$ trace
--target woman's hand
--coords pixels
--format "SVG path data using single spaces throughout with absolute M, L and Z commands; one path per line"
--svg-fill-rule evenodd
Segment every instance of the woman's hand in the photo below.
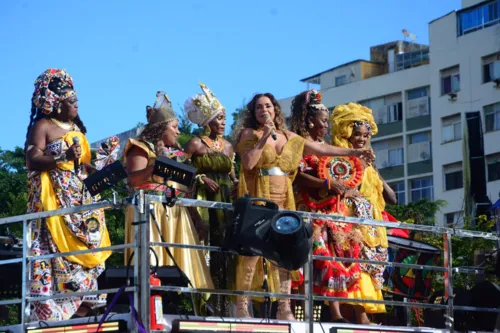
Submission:
M 214 193 L 218 191 L 219 189 L 219 187 L 217 183 L 211 179 L 207 177 L 203 177 L 202 180 L 204 183 L 206 189 L 210 192 Z
M 267 140 L 271 135 L 274 130 L 275 132 L 275 126 L 273 120 L 268 116 L 265 124 L 264 125 L 264 129 L 262 138 L 263 140 Z
M 159 140 L 156 144 L 156 150 L 155 152 L 158 157 L 163 156 L 163 153 L 165 146 L 164 142 L 161 140 Z
M 343 184 L 339 181 L 333 181 L 329 183 L 329 192 L 336 195 L 343 195 L 345 192 L 345 188 Z
M 357 190 L 350 188 L 346 190 L 344 194 L 344 198 L 349 199 L 355 199 L 353 200 L 360 199 L 362 197 L 360 193 Z
M 355 149 L 355 156 L 360 158 L 370 164 L 375 160 L 375 156 L 374 152 L 370 149 Z
M 65 153 L 66 155 L 66 159 L 69 161 L 73 161 L 80 158 L 82 153 L 82 149 L 80 144 L 77 144 L 75 143 L 67 149 Z

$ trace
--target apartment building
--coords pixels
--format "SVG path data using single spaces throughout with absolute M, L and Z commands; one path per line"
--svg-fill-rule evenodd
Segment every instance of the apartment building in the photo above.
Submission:
M 483 125 L 487 188 L 490 199 L 494 202 L 499 198 L 500 185 L 500 1 L 462 0 L 462 9 L 451 12 L 429 23 L 429 46 L 400 40 L 370 48 L 370 60 L 357 60 L 343 64 L 301 80 L 310 88 L 315 87 L 322 91 L 324 104 L 330 108 L 340 104 L 355 101 L 372 109 L 379 128 L 379 134 L 372 139 L 372 146 L 377 156 L 376 163 L 381 174 L 390 184 L 397 193 L 399 203 L 403 204 L 425 198 L 446 200 L 448 204 L 437 217 L 438 224 L 453 223 L 461 224 L 464 198 L 462 166 L 462 138 L 466 112 L 481 111 Z M 283 110 L 289 114 L 293 96 L 279 101 Z

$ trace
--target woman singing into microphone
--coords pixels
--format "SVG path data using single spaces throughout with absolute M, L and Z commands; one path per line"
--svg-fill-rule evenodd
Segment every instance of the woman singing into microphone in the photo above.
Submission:
M 265 198 L 273 201 L 282 209 L 295 210 L 295 204 L 292 183 L 297 172 L 300 161 L 304 155 L 335 156 L 342 155 L 360 157 L 369 161 L 373 161 L 373 154 L 371 150 L 356 150 L 323 145 L 313 141 L 309 141 L 286 129 L 280 107 L 274 96 L 269 93 L 255 95 L 247 105 L 247 110 L 243 116 L 237 142 L 237 151 L 241 158 L 242 171 L 240 172 L 239 195 L 248 194 L 253 197 Z M 262 291 L 264 273 L 263 272 L 262 258 L 240 256 L 236 273 L 237 289 Z M 290 294 L 291 290 L 291 281 L 290 272 L 284 269 L 275 267 L 267 262 L 268 274 L 268 283 L 270 292 L 276 292 Z M 295 320 L 290 307 L 290 300 L 279 299 L 277 318 L 284 320 Z M 237 296 L 237 317 L 250 318 L 248 310 L 248 296 Z
M 28 173 L 28 213 L 40 212 L 95 203 L 99 197 L 92 197 L 84 187 L 83 181 L 92 168 L 89 164 L 91 156 L 88 142 L 85 136 L 86 129 L 79 116 L 78 103 L 71 76 L 62 69 L 48 69 L 37 78 L 32 99 L 32 107 L 25 148 Z M 100 209 L 81 213 L 68 214 L 30 221 L 31 226 L 32 244 L 29 255 L 33 257 L 55 253 L 75 251 L 110 246 L 110 241 L 104 218 L 104 211 Z M 76 292 L 85 292 L 97 290 L 97 278 L 104 270 L 104 262 L 111 255 L 110 251 L 99 252 L 46 259 L 32 260 L 30 266 L 29 297 L 49 296 L 55 293 Z M 80 297 L 70 297 L 33 302 L 31 306 L 31 321 L 52 320 L 57 321 L 69 319 L 74 315 L 85 316 L 89 309 L 106 304 L 105 295 L 91 295 Z

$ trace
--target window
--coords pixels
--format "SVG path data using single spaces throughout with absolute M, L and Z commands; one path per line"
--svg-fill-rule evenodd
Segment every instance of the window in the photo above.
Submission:
M 448 213 L 444 214 L 445 219 L 446 227 L 463 227 L 464 223 L 463 212 L 451 212 L 453 213 Z
M 423 97 L 427 97 L 427 87 L 421 87 L 423 88 L 419 88 L 411 90 L 410 89 L 407 93 L 408 95 L 407 99 L 410 100 L 419 98 Z
M 376 164 L 379 169 L 385 168 L 393 166 L 404 165 L 404 151 L 403 147 L 402 138 L 396 138 L 372 143 L 372 149 L 374 150 L 376 157 Z
M 404 152 L 403 148 L 397 148 L 393 149 L 389 149 L 388 152 L 388 160 L 389 166 L 393 166 L 402 165 L 404 164 Z
M 419 133 L 411 135 L 410 136 L 410 144 L 414 144 L 424 142 L 429 142 L 429 133 L 427 132 L 421 132 L 423 133 Z
M 411 189 L 411 200 L 414 202 L 418 201 L 424 198 L 429 198 L 427 199 L 433 200 L 433 181 L 431 177 L 427 178 L 415 179 L 410 181 Z
M 343 76 L 339 76 L 335 78 L 335 86 L 339 86 L 344 85 L 347 83 L 347 76 L 345 75 L 341 75 Z
M 498 180 L 500 180 L 500 154 L 492 154 L 494 155 L 490 155 L 486 156 L 488 181 L 490 182 Z
M 462 138 L 462 134 L 461 115 L 459 114 L 453 116 L 442 118 L 442 131 L 443 143 L 459 140 Z
M 493 81 L 496 79 L 500 79 L 500 54 L 493 54 L 482 59 L 483 67 L 483 83 L 485 83 Z
M 399 182 L 397 183 L 393 183 L 388 185 L 393 189 L 394 193 L 395 192 L 397 200 L 397 204 L 405 204 L 405 189 L 404 182 Z
M 400 102 L 392 105 L 388 106 L 388 120 L 389 124 L 391 122 L 402 121 L 402 102 Z
M 463 179 L 462 162 L 459 162 L 443 166 L 444 171 L 445 185 L 445 191 L 449 191 L 451 190 L 463 188 Z
M 444 95 L 451 93 L 455 93 L 459 91 L 460 91 L 460 81 L 459 66 L 455 66 L 451 68 L 444 70 L 441 71 L 441 94 Z
M 459 11 L 457 14 L 458 17 L 457 22 L 457 36 L 461 36 L 468 33 L 499 23 L 500 11 L 499 1 L 494 1 L 483 5 L 466 11 Z
M 376 122 L 380 124 L 389 123 L 400 121 L 402 121 L 402 102 L 398 102 L 390 105 L 385 105 L 381 107 L 377 110 L 375 114 Z
M 496 104 L 489 105 L 484 107 L 485 127 L 486 132 L 494 131 L 496 130 L 500 130 L 500 103 L 496 103 Z

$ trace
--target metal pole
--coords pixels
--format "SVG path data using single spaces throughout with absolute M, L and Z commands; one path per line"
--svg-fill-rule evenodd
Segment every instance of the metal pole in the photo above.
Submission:
M 454 331 L 454 317 L 453 298 L 453 280 L 452 253 L 452 249 L 451 234 L 449 231 L 443 234 L 444 260 L 444 265 L 447 270 L 444 274 L 445 290 L 445 296 L 447 299 L 448 305 L 446 319 L 446 325 L 450 332 Z
M 139 274 L 139 267 L 138 263 L 140 262 L 140 245 L 140 239 L 142 231 L 140 227 L 141 215 L 141 205 L 143 205 L 143 201 L 141 201 L 141 190 L 134 195 L 132 202 L 132 206 L 134 210 L 134 247 L 134 251 L 133 256 L 134 260 L 133 271 L 133 281 L 135 289 L 134 294 L 134 304 L 135 306 L 139 305 L 140 301 Z M 126 259 L 129 260 L 129 258 Z
M 313 286 L 313 254 L 311 248 L 308 261 L 304 267 L 304 273 L 305 281 L 304 279 L 306 297 L 304 313 L 305 317 L 304 319 L 308 322 L 308 333 L 314 333 L 314 309 Z M 313 223 L 309 217 L 306 223 Z
M 150 331 L 150 285 L 149 281 L 150 271 L 150 236 L 149 232 L 150 228 L 150 221 L 149 217 L 150 201 L 148 197 L 144 195 L 144 191 L 141 190 L 140 194 L 142 203 L 140 211 L 140 216 L 141 220 L 146 222 L 140 224 L 141 234 L 139 248 L 140 246 L 140 261 L 135 265 L 139 266 L 140 288 L 140 301 L 139 305 L 140 311 L 139 313 L 146 331 Z
M 26 299 L 27 299 L 28 284 L 27 283 L 29 280 L 29 273 L 30 271 L 27 266 L 28 264 L 27 258 L 28 252 L 28 246 L 31 250 L 31 241 L 28 242 L 28 240 L 31 240 L 31 234 L 30 229 L 32 229 L 27 227 L 29 222 L 30 221 L 24 220 L 22 221 L 23 227 L 23 232 L 22 230 L 23 238 L 22 265 L 22 291 L 21 314 L 21 326 L 24 331 L 24 326 L 26 322 L 26 316 L 30 316 L 29 307 L 26 307 L 27 303 Z

